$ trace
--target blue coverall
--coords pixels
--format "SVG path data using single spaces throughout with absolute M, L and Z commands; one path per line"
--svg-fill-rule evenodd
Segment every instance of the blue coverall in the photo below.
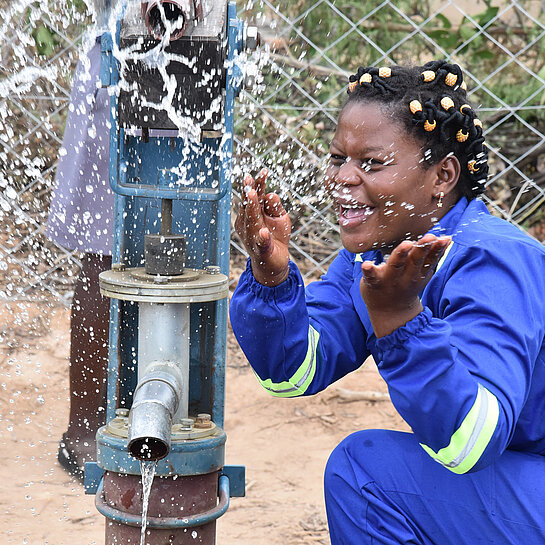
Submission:
M 412 434 L 381 430 L 360 431 L 346 438 L 333 452 L 326 468 L 325 495 L 332 544 L 544 544 L 545 538 L 545 248 L 512 225 L 490 215 L 481 201 L 461 199 L 430 232 L 452 236 L 452 241 L 421 297 L 424 311 L 388 336 L 376 339 L 360 291 L 361 261 L 371 259 L 378 263 L 384 259 L 378 250 L 356 255 L 342 249 L 322 279 L 305 287 L 295 264 L 291 263 L 288 280 L 271 289 L 254 280 L 250 264 L 242 275 L 230 305 L 231 324 L 237 338 L 263 387 L 277 397 L 314 394 L 358 367 L 372 353 L 396 409 L 412 429 Z

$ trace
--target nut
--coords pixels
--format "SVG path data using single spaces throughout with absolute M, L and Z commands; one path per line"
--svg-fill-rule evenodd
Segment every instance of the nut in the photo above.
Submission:
M 129 415 L 129 409 L 125 408 L 117 408 L 115 411 L 116 418 L 117 417 L 128 417 Z
M 179 424 L 182 431 L 187 431 L 192 429 L 193 428 L 194 420 L 191 418 L 184 418 L 180 420 Z
M 195 422 L 195 428 L 200 428 L 200 429 L 212 427 L 211 416 L 210 414 L 203 413 L 199 413 L 201 414 L 198 414 Z
M 113 271 L 117 271 L 121 272 L 125 270 L 126 269 L 126 265 L 125 264 L 121 262 L 116 262 L 118 263 L 112 263 L 112 265 L 111 267 Z
M 246 30 L 245 41 L 245 49 L 253 51 L 257 49 L 260 44 L 260 36 L 258 32 L 257 27 L 253 26 L 249 26 L 244 30 Z

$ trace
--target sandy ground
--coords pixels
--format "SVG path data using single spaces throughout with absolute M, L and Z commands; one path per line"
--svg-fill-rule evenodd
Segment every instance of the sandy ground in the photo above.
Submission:
M 329 544 L 322 490 L 322 475 L 329 453 L 342 438 L 359 429 L 376 427 L 407 429 L 389 401 L 343 401 L 339 396 L 340 388 L 356 391 L 368 390 L 385 393 L 386 388 L 372 361 L 321 394 L 308 398 L 281 400 L 267 395 L 258 385 L 234 338 L 230 334 L 228 346 L 226 403 L 227 463 L 246 465 L 247 497 L 232 499 L 230 510 L 218 523 L 218 544 Z M 69 400 L 68 382 L 69 310 L 53 303 L 25 303 L 2 303 L 0 310 L 0 524 L 2 544 L 18 544 L 87 545 L 104 543 L 104 518 L 95 509 L 93 496 L 84 495 L 82 486 L 61 469 L 56 460 L 58 441 L 67 424 Z

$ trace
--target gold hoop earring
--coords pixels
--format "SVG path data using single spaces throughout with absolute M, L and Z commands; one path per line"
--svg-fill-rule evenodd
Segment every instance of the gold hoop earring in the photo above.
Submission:
M 439 208 L 443 207 L 443 204 L 444 192 L 440 192 L 439 197 L 438 204 L 437 202 L 437 207 Z

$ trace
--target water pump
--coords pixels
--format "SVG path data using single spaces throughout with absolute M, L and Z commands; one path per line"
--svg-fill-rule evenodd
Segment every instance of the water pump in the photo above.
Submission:
M 243 80 L 236 58 L 246 45 L 258 44 L 236 16 L 235 5 L 213 0 L 157 0 L 123 5 L 115 19 L 115 27 L 102 36 L 102 84 L 113 89 L 111 101 L 110 183 L 115 193 L 113 267 L 100 275 L 101 293 L 111 298 L 110 351 L 108 371 L 107 424 L 97 432 L 97 462 L 86 464 L 85 482 L 87 491 L 96 494 L 96 507 L 106 516 L 106 545 L 139 543 L 142 520 L 141 462 L 156 462 L 156 479 L 151 491 L 146 545 L 215 543 L 215 521 L 227 510 L 230 496 L 244 496 L 244 467 L 225 465 L 224 398 L 234 100 Z

